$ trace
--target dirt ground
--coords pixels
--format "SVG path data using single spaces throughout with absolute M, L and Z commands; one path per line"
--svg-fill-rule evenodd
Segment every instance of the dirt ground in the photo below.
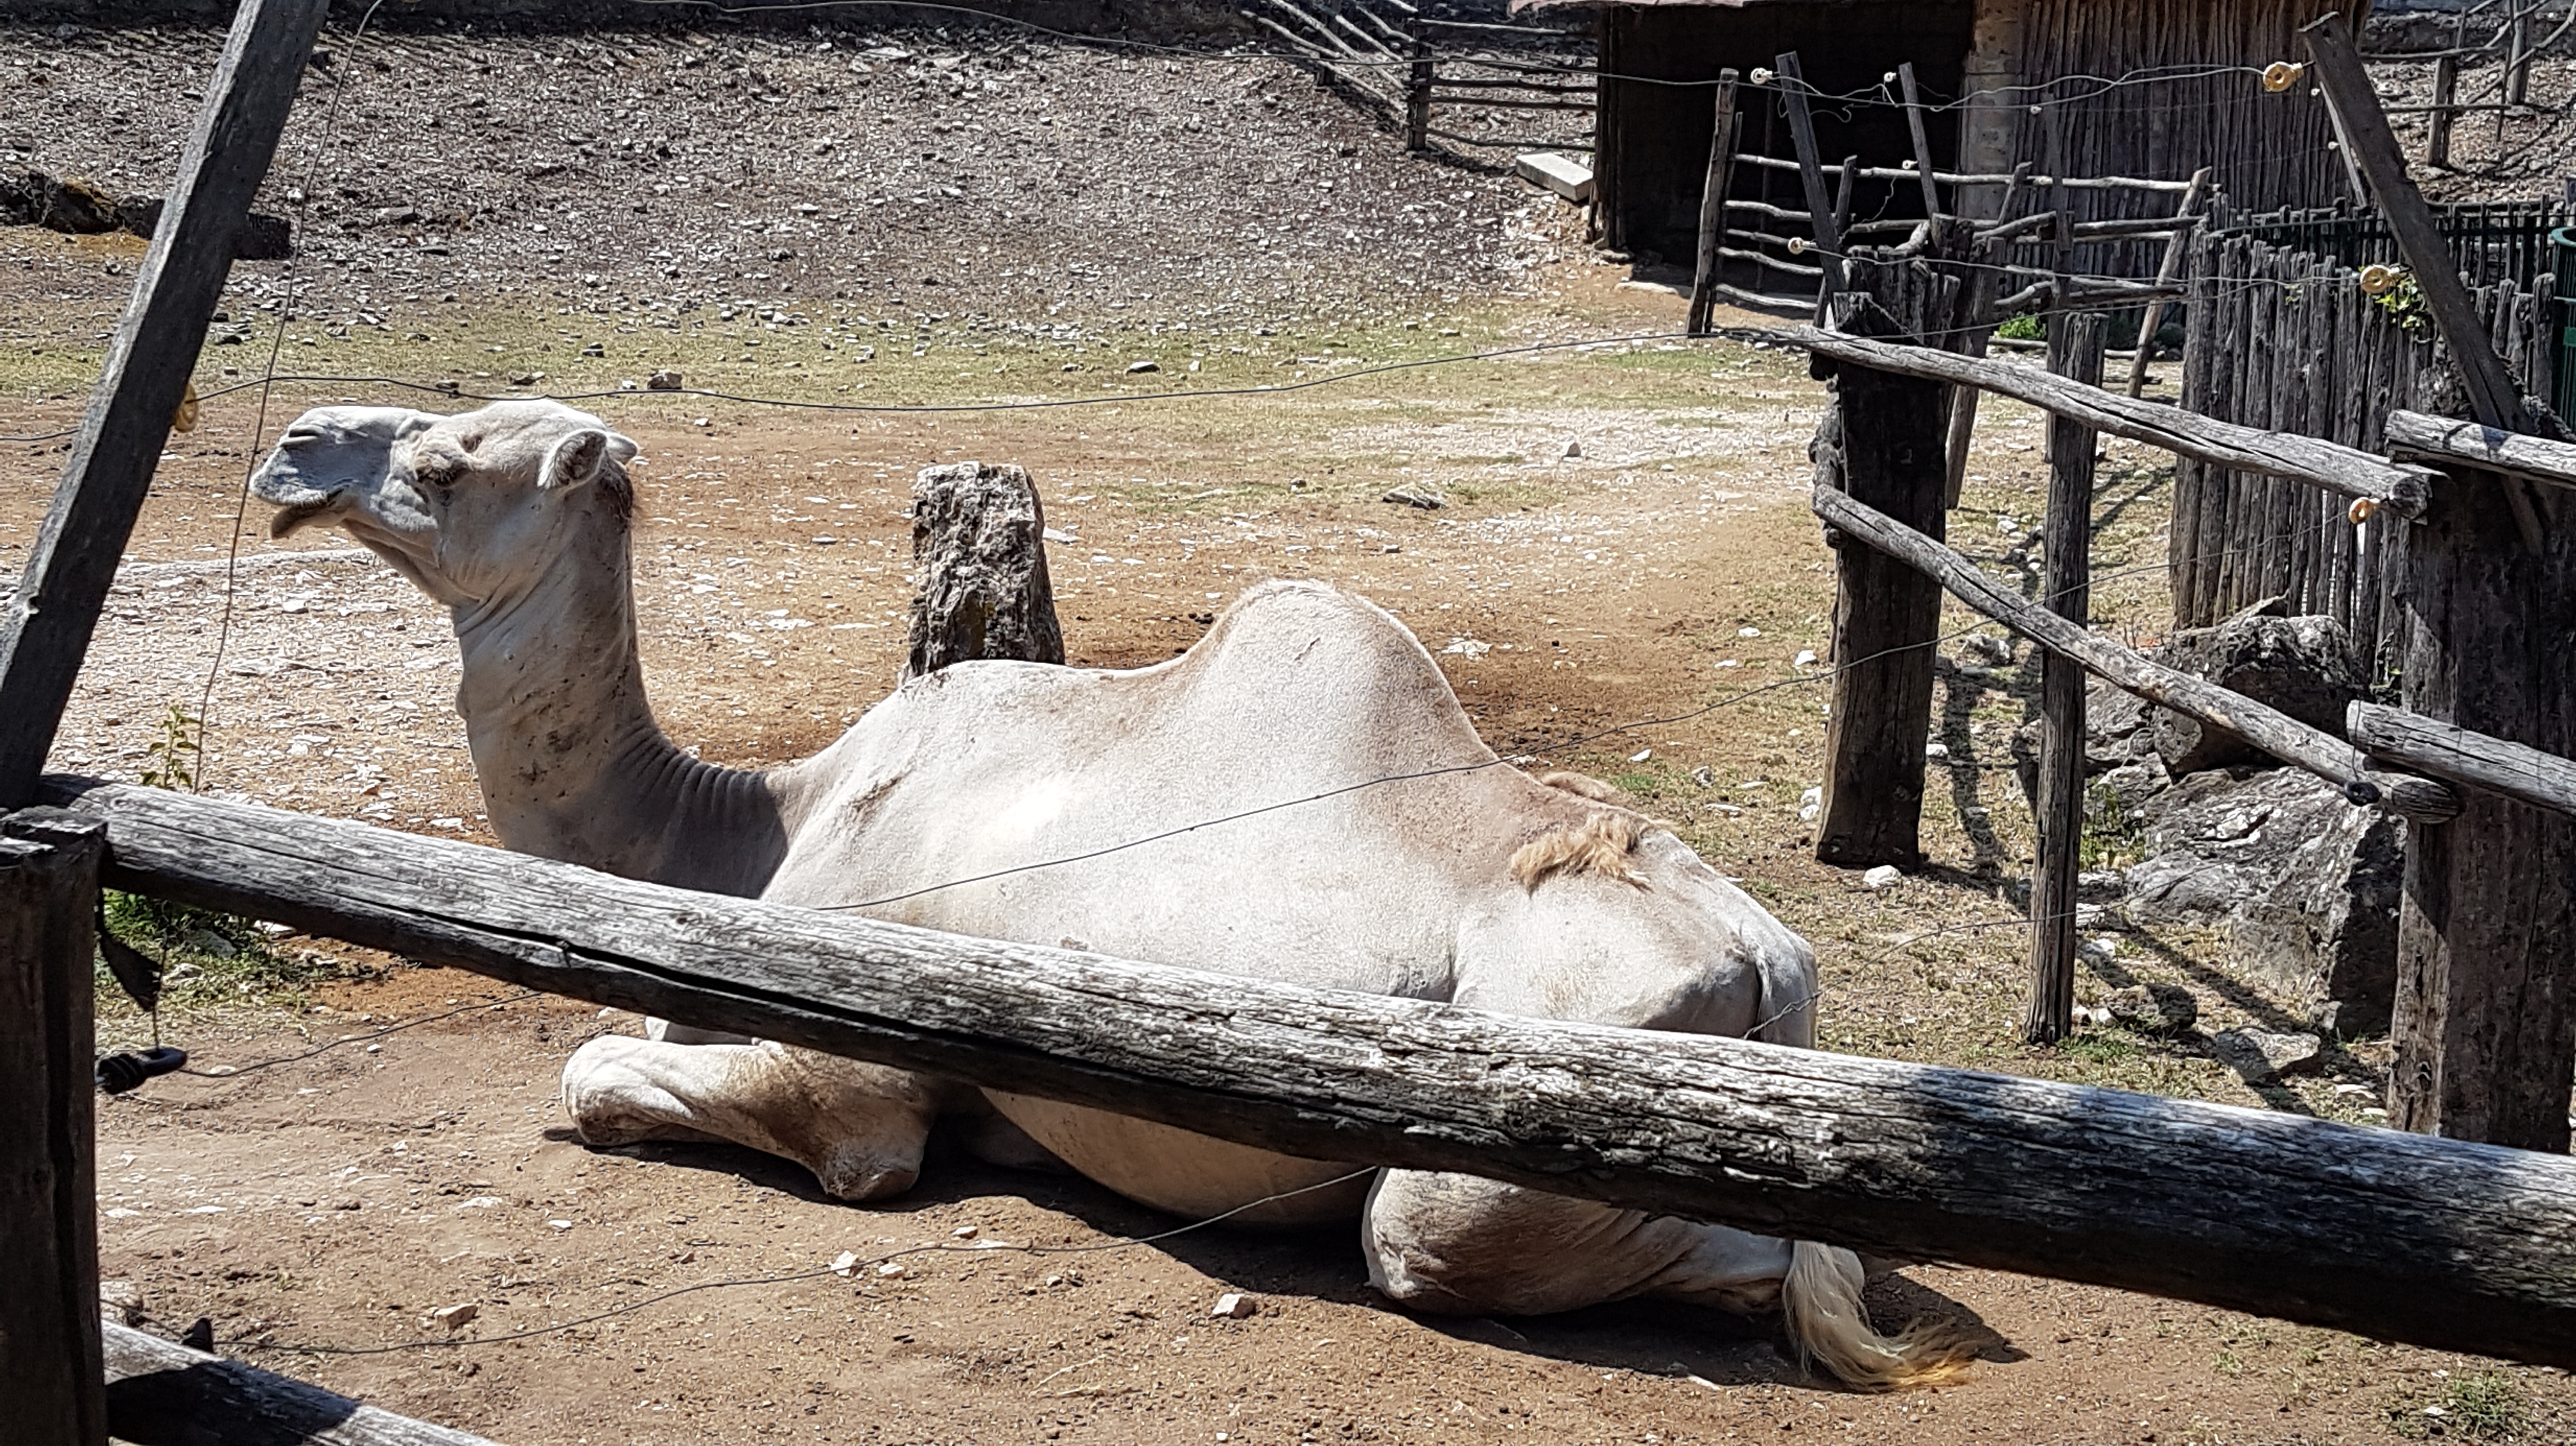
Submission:
M 586 199 L 534 199 L 440 263 L 398 224 L 352 227 L 310 258 L 236 273 L 248 341 L 207 348 L 204 421 L 172 441 L 53 762 L 111 779 L 144 772 L 167 710 L 207 700 L 205 786 L 217 794 L 488 842 L 452 699 L 456 653 L 440 612 L 336 536 L 233 543 L 244 467 L 305 404 L 438 398 L 363 379 L 244 390 L 282 328 L 293 373 L 578 394 L 643 445 L 636 555 L 648 679 L 667 730 L 711 760 L 746 766 L 810 753 L 892 687 L 909 599 L 907 490 L 918 467 L 966 458 L 1024 463 L 1041 482 L 1059 606 L 1075 663 L 1132 667 L 1185 649 L 1234 594 L 1261 577 L 1323 577 L 1387 605 L 1425 642 L 1496 749 L 1615 778 L 1819 948 L 1826 1048 L 2181 1094 L 2368 1123 L 2384 1082 L 2385 1044 L 2344 1040 L 2323 1076 L 2253 1091 L 2198 1043 L 2096 1028 L 2047 1051 L 2014 1044 L 2030 829 L 2006 750 L 2036 679 L 2029 655 L 1944 643 L 1928 867 L 1885 892 L 1816 863 L 1798 808 L 1819 761 L 1830 560 L 1805 509 L 1805 449 L 1823 395 L 1800 357 L 1748 342 L 1680 343 L 1680 302 L 1582 254 L 1571 213 L 1495 174 L 1417 159 L 1303 81 L 1268 137 L 1279 162 L 1361 166 L 1360 183 L 1312 192 L 1311 213 L 1355 240 L 1256 307 L 1228 262 L 1129 289 L 996 289 L 950 314 L 835 295 L 829 276 L 660 275 L 648 248 L 596 261 L 626 308 L 501 278 L 505 258 Z M 470 1012 L 236 1077 L 171 1078 L 101 1106 L 100 1224 L 107 1274 L 135 1281 L 155 1331 L 207 1316 L 228 1351 L 396 1410 L 527 1446 L 596 1442 L 1705 1442 L 1811 1432 L 1846 1441 L 2307 1443 L 2576 1437 L 2576 1389 L 2565 1377 L 2230 1313 L 1983 1271 L 1914 1268 L 1875 1293 L 1885 1323 L 1927 1313 L 1991 1331 L 1987 1360 L 1957 1389 L 1876 1398 L 1835 1390 L 1785 1359 L 1771 1324 L 1659 1304 L 1499 1322 L 1411 1318 L 1369 1293 L 1351 1239 L 1208 1229 L 1126 1246 L 1183 1225 L 1068 1177 L 1001 1172 L 943 1151 L 910 1198 L 867 1209 L 826 1202 L 793 1166 L 717 1147 L 582 1148 L 562 1126 L 555 1075 L 581 1040 L 636 1020 L 540 998 Z M 86 388 L 141 244 L 0 229 L 0 438 L 0 483 L 0 573 L 26 555 Z M 163 1029 L 204 1067 L 240 1067 L 508 994 L 485 980 L 320 949 L 339 979 L 237 976 L 209 961 Z M 2106 447 L 2095 559 L 2102 625 L 2137 642 L 2165 615 L 2162 458 Z M 2144 979 L 2192 988 L 2204 1029 L 2293 1022 L 2292 1003 L 2241 981 L 2223 940 L 2131 930 L 2102 917 L 2084 994 Z M 1992 406 L 1952 537 L 1986 563 L 2007 566 L 2040 507 L 2036 417 Z M 1180 196 L 1028 247 L 1066 279 L 1133 264 L 1124 244 L 1190 208 Z M 830 406 L 1080 402 L 994 411 L 828 410 L 619 389 L 664 366 L 716 391 Z M 1110 126 L 1134 82 L 1115 73 L 1044 108 L 1078 134 Z M 472 263 L 489 271 L 373 290 L 371 267 Z M 417 58 L 470 70 L 516 53 L 412 37 Z M 388 102 L 343 120 L 362 147 L 418 118 Z M 913 1249 L 898 1274 L 831 1275 L 833 1258 Z M 1478 214 L 1424 224 L 1420 196 L 1471 189 Z M 103 129 L 65 109 L 59 145 L 107 153 Z M 722 133 L 677 93 L 660 123 Z M 1381 501 L 1397 486 L 1441 493 L 1436 511 Z M 1249 1320 L 1210 1317 L 1222 1292 L 1255 1297 Z M 1553 349 L 1429 367 L 1410 362 L 1544 344 Z M 133 1041 L 145 1026 L 109 1000 L 106 1034 Z M 461 1303 L 479 1314 L 451 1338 L 428 1314 Z M 1425 257 L 1379 265 L 1419 231 Z

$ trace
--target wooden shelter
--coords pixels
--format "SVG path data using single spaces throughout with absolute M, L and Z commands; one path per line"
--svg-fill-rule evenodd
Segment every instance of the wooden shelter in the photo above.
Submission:
M 2315 0 L 1757 0 L 1515 0 L 1515 14 L 1597 9 L 1601 74 L 1594 202 L 1606 245 L 1680 261 L 1693 254 L 1713 123 L 1711 84 L 1723 67 L 1748 75 L 1795 50 L 1815 91 L 1818 144 L 1828 167 L 1849 154 L 1886 168 L 1914 154 L 1891 72 L 1910 61 L 1925 94 L 1936 166 L 1996 175 L 2028 162 L 2036 175 L 2188 178 L 2203 165 L 2240 210 L 2325 205 L 2353 196 L 2326 110 L 2302 83 L 2272 93 L 2255 74 L 2272 62 L 2305 58 L 2296 30 L 2331 6 Z M 1789 158 L 1792 143 L 1776 97 L 1749 97 L 1742 142 L 1745 152 Z M 1919 189 L 1883 181 L 1861 183 L 1851 202 L 1857 218 L 1920 216 Z M 1736 168 L 1733 197 L 1798 206 L 1796 177 L 1758 166 Z M 2081 202 L 2087 220 L 2139 213 L 2147 198 L 2095 192 Z M 1962 209 L 1996 206 L 2001 188 L 1976 188 Z M 2367 0 L 2340 0 L 2356 18 Z

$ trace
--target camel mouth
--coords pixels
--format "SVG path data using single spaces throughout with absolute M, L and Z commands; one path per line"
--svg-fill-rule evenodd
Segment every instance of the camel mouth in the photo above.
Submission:
M 332 508 L 335 498 L 328 494 L 284 505 L 272 516 L 268 533 L 272 540 L 283 539 L 300 529 L 313 523 Z

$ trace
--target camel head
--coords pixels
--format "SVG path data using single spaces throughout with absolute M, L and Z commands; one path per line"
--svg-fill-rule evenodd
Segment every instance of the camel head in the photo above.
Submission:
M 604 520 L 622 533 L 633 499 L 623 465 L 637 453 L 636 443 L 606 428 L 600 419 L 552 401 L 502 401 L 451 417 L 392 407 L 329 406 L 311 409 L 293 423 L 252 481 L 254 496 L 277 507 L 270 533 L 280 539 L 308 525 L 338 525 L 437 600 L 452 607 L 476 605 L 526 589 Z

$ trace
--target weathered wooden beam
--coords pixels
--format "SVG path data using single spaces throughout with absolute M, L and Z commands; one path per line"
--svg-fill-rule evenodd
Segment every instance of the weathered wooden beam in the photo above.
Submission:
M 2385 443 L 2394 457 L 2443 464 L 2472 466 L 2554 486 L 2576 488 L 2576 444 L 2527 435 L 2484 424 L 2402 410 L 2390 412 L 2386 422 Z
M 398 1416 L 308 1384 L 169 1342 L 111 1321 L 102 1327 L 108 1430 L 133 1446 L 497 1446 L 486 1438 Z
M 1935 380 L 1965 384 L 2006 395 L 2099 431 L 2160 447 L 2221 468 L 2296 479 L 2352 498 L 2363 499 L 2400 518 L 2416 516 L 2424 506 L 2431 474 L 2425 468 L 2398 464 L 2366 452 L 2329 442 L 2221 422 L 2166 404 L 2127 397 L 2028 368 L 1926 348 L 1897 345 L 1810 328 L 1792 328 L 1780 340 L 1835 360 Z
M 1325 991 L 1040 947 L 973 940 L 864 918 L 663 888 L 497 850 L 158 790 L 54 778 L 48 794 L 108 823 L 111 884 L 296 926 L 586 1000 L 1096 1107 L 1304 1157 L 1473 1173 L 1559 1193 L 1915 1258 L 1934 1258 L 2144 1291 L 2437 1347 L 2576 1366 L 2576 1162 L 2277 1113 L 1715 1038 L 1497 1015 L 1426 1001 Z
M 2077 660 L 2093 673 L 2131 693 L 2225 731 L 2337 785 L 2358 806 L 2381 802 L 2412 819 L 2439 821 L 2458 815 L 2461 801 L 2449 787 L 2429 779 L 2371 769 L 2367 756 L 2354 747 L 2245 696 L 2151 661 L 2132 650 L 2059 617 L 1991 579 L 1953 549 L 1839 493 L 1820 488 L 1811 495 L 1811 507 L 1827 524 L 1921 571 L 1976 610 L 2047 649 Z
M 2438 778 L 2512 798 L 2537 807 L 2576 817 L 2576 761 L 2520 744 L 2472 732 L 2453 724 L 2358 700 L 2348 706 L 2346 726 L 2348 739 L 2372 757 Z
M 1909 870 L 1921 864 L 1920 822 L 1941 604 L 1939 588 L 1913 568 L 1869 549 L 1840 548 L 1835 555 L 1836 583 L 1830 658 L 1834 665 L 1820 815 L 1814 831 L 1816 857 L 1825 863 L 1854 869 L 1889 864 Z M 1935 536 L 1944 529 L 1949 398 L 1940 385 L 1884 371 L 1836 367 L 1831 396 L 1812 448 L 1816 486 L 1849 495 Z M 1848 277 L 1852 289 L 1834 302 L 1838 322 L 1891 334 L 1899 330 L 1889 311 L 1904 308 L 1898 290 L 1907 262 L 1887 265 L 1861 259 Z
M 2075 660 L 2050 651 L 2042 657 L 2042 743 L 2035 811 L 2039 835 L 2031 892 L 2030 993 L 2021 1031 L 2026 1042 L 2050 1044 L 2072 1032 L 2077 948 L 2076 911 L 2086 772 L 2085 669 Z M 2063 417 L 2050 418 L 2050 479 L 2045 508 L 2041 605 L 2076 629 L 2089 628 L 2089 559 L 2097 434 Z M 2051 373 L 2080 383 L 2100 383 L 2105 327 L 2096 313 L 2070 313 L 2051 319 L 2048 360 Z
M 1732 185 L 1734 156 L 1737 150 L 1740 117 L 1736 102 L 1738 74 L 1732 67 L 1720 70 L 1715 94 L 1711 148 L 1703 186 L 1694 281 L 1685 330 L 1694 337 L 1709 334 L 1715 300 L 1722 241 L 1726 233 L 1727 194 Z
M 22 1441 L 100 1446 L 108 1434 L 100 1383 L 94 1132 L 93 925 L 105 832 L 96 821 L 47 808 L 0 815 L 0 1103 L 0 1256 L 9 1277 L 0 1292 L 0 1436 Z
M 2476 304 L 2432 212 L 2407 173 L 2405 161 L 2341 13 L 2331 11 L 2301 29 L 2316 63 L 2318 84 L 2337 121 L 2347 157 L 2365 178 L 2447 347 L 2475 418 L 2485 425 L 2507 430 L 2564 431 L 2542 408 L 2526 407 L 2519 387 L 2477 313 Z M 2502 490 L 2526 549 L 2536 554 L 2545 547 L 2535 506 L 2518 482 L 2507 482 Z
M 242 0 L 123 319 L 115 332 L 93 400 L 72 445 L 55 497 L 0 624 L 0 809 L 29 802 L 181 400 L 235 254 L 235 241 L 293 102 L 328 0 Z

